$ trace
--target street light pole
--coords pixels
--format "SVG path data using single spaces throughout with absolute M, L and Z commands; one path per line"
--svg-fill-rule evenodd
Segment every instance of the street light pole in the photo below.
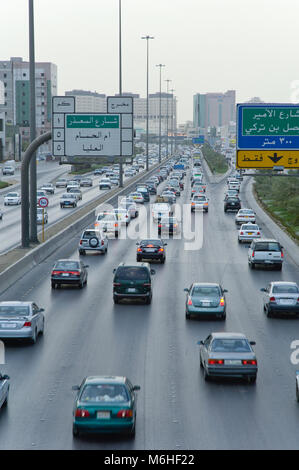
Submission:
M 161 163 L 161 71 L 162 67 L 165 67 L 165 65 L 161 64 L 159 64 L 155 66 L 160 68 L 160 77 L 159 81 L 160 85 L 159 92 L 159 163 Z
M 174 130 L 174 96 L 173 92 L 176 90 L 172 88 L 170 91 L 171 91 L 172 95 L 171 113 L 171 137 L 172 135 L 171 142 L 171 156 L 173 153 L 173 148 Z
M 148 150 L 149 146 L 149 41 L 150 39 L 154 39 L 155 38 L 148 35 L 146 36 L 141 37 L 141 39 L 146 39 L 147 43 L 147 104 L 146 109 L 147 107 L 146 120 L 146 136 L 147 134 L 146 141 L 146 171 L 149 171 L 149 154 Z
M 171 82 L 171 79 L 167 79 L 165 80 L 167 83 L 167 99 L 166 97 L 167 103 L 166 120 L 166 146 L 167 150 L 166 154 L 168 158 L 168 100 L 169 86 L 169 82 Z
M 121 97 L 122 93 L 122 36 L 121 25 L 122 27 L 121 20 L 121 0 L 119 0 L 119 94 Z M 123 164 L 121 160 L 119 166 L 120 171 L 119 182 L 119 187 L 123 187 Z M 122 161 L 122 149 L 121 150 L 121 154 L 120 158 L 121 158 Z M 122 142 L 121 145 L 122 147 Z
M 34 39 L 34 19 L 33 0 L 29 0 L 29 45 L 30 79 L 30 141 L 33 142 L 36 137 L 36 115 L 35 92 L 35 62 Z M 36 173 L 36 157 L 35 154 L 30 163 L 30 241 L 34 243 L 38 243 L 37 232 L 37 215 L 36 192 L 37 188 Z

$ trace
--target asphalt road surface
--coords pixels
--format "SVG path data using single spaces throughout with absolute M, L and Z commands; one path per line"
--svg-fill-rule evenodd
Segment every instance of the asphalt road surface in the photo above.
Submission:
M 285 280 L 298 281 L 298 269 L 287 256 L 281 272 L 258 269 L 251 271 L 247 264 L 247 245 L 238 245 L 233 213 L 223 214 L 223 197 L 225 187 L 224 183 L 207 185 L 210 202 L 209 213 L 203 215 L 204 236 L 202 250 L 190 251 L 184 250 L 184 240 L 168 240 L 166 264 L 153 266 L 156 271 L 153 281 L 153 300 L 151 305 L 135 304 L 114 304 L 112 298 L 112 270 L 122 261 L 136 261 L 136 240 L 122 239 L 109 241 L 108 255 L 90 254 L 83 258 L 89 266 L 88 286 L 82 290 L 74 288 L 50 290 L 50 272 L 54 261 L 59 258 L 78 257 L 77 245 L 80 234 L 69 240 L 56 253 L 34 269 L 1 296 L 1 300 L 32 300 L 45 309 L 45 335 L 34 345 L 22 343 L 6 343 L 6 364 L 1 371 L 11 376 L 11 387 L 8 407 L 0 411 L 0 449 L 187 449 L 298 449 L 298 429 L 299 409 L 295 397 L 295 368 L 290 361 L 290 342 L 299 338 L 298 319 L 268 319 L 262 311 L 262 293 L 258 290 L 272 280 Z M 133 383 L 141 386 L 138 396 L 136 437 L 132 440 L 121 436 L 89 436 L 74 440 L 72 436 L 72 410 L 75 394 L 71 389 L 72 385 L 81 383 L 83 377 L 95 374 L 127 375 Z M 249 339 L 255 341 L 259 370 L 256 384 L 252 385 L 239 381 L 217 381 L 205 382 L 199 364 L 198 339 L 205 339 L 211 331 L 244 332 Z M 220 282 L 227 290 L 227 321 L 185 320 L 185 288 L 194 281 Z M 184 203 L 189 202 L 190 184 L 185 177 L 185 190 L 177 202 Z M 264 236 L 272 236 L 267 227 L 262 226 Z M 141 221 L 136 219 L 131 225 L 137 224 Z M 202 217 L 198 212 L 192 217 Z

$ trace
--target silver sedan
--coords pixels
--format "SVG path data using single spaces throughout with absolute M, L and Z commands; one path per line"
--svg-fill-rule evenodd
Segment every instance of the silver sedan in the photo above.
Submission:
M 281 281 L 276 282 L 272 282 L 265 288 L 260 289 L 263 293 L 263 308 L 268 318 L 276 314 L 288 314 L 299 315 L 299 287 L 295 282 Z
M 0 302 L 0 338 L 7 339 L 27 339 L 34 343 L 35 343 L 39 334 L 43 334 L 44 330 L 44 308 L 39 308 L 35 302 L 29 302 L 11 301 L 9 302 Z
M 240 333 L 223 333 L 212 333 L 203 341 L 199 341 L 200 349 L 200 365 L 203 369 L 204 373 L 204 377 L 206 381 L 211 377 L 236 377 L 245 378 L 250 383 L 255 383 L 257 374 L 257 361 L 256 356 L 251 346 L 256 344 L 253 341 L 249 342 L 245 335 Z
M 0 408 L 7 405 L 8 398 L 9 392 L 9 376 L 6 375 L 2 375 L 0 372 Z

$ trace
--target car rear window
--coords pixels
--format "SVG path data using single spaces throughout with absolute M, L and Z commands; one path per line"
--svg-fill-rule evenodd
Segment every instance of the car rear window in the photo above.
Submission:
M 0 306 L 0 315 L 3 316 L 28 316 L 30 312 L 29 307 L 27 306 Z
M 103 403 L 110 402 L 125 402 L 129 401 L 128 393 L 124 385 L 112 384 L 105 384 L 101 385 L 93 384 L 87 384 L 83 389 L 82 393 L 80 397 L 80 401 L 88 403 L 91 402 Z
M 194 286 L 192 291 L 191 295 L 201 296 L 208 297 L 220 296 L 220 291 L 219 287 L 215 286 Z
M 216 352 L 221 352 L 225 353 L 234 352 L 251 352 L 251 349 L 247 340 L 243 339 L 219 339 L 217 338 L 212 341 L 211 347 L 211 351 Z
M 99 234 L 92 230 L 88 231 L 87 229 L 83 234 L 82 238 L 86 238 L 97 237 Z
M 160 246 L 161 244 L 161 240 L 155 240 L 150 239 L 146 240 L 142 240 L 140 243 L 140 245 L 145 246 L 149 245 Z
M 255 244 L 254 250 L 259 252 L 268 251 L 273 251 L 277 252 L 281 251 L 281 248 L 279 243 L 275 242 L 260 242 Z
M 115 277 L 115 279 L 120 280 L 148 280 L 149 278 L 149 273 L 147 268 L 139 267 L 119 267 L 116 272 Z
M 299 293 L 299 290 L 297 286 L 293 285 L 274 285 L 272 291 L 274 293 L 296 293 L 294 294 Z
M 242 225 L 241 230 L 255 231 L 259 230 L 259 227 L 257 225 L 251 224 L 253 225 Z
M 54 270 L 75 270 L 79 269 L 79 262 L 73 261 L 62 261 L 56 263 L 54 268 L 56 269 Z

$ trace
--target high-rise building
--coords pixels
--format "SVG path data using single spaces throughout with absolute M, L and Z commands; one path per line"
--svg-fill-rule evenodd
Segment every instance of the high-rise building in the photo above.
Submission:
M 73 90 L 71 91 L 66 91 L 65 94 L 67 96 L 75 96 L 75 106 L 76 112 L 105 113 L 107 112 L 107 98 L 105 94 L 100 94 L 96 92 L 87 91 L 83 90 Z
M 194 127 L 204 129 L 211 127 L 215 127 L 217 128 L 229 125 L 230 121 L 235 121 L 235 90 L 229 90 L 224 93 L 211 93 L 201 94 L 199 93 L 193 96 L 193 117 Z
M 6 127 L 12 126 L 12 134 L 20 133 L 23 141 L 25 140 L 29 141 L 30 137 L 30 79 L 29 62 L 25 62 L 21 57 L 13 57 L 8 61 L 0 61 L 0 80 L 3 84 L 4 90 L 4 103 L 0 104 L 0 112 L 5 112 L 5 119 Z M 36 135 L 38 136 L 46 132 L 51 130 L 51 110 L 52 96 L 57 95 L 57 65 L 47 62 L 35 62 L 35 69 L 36 110 Z

